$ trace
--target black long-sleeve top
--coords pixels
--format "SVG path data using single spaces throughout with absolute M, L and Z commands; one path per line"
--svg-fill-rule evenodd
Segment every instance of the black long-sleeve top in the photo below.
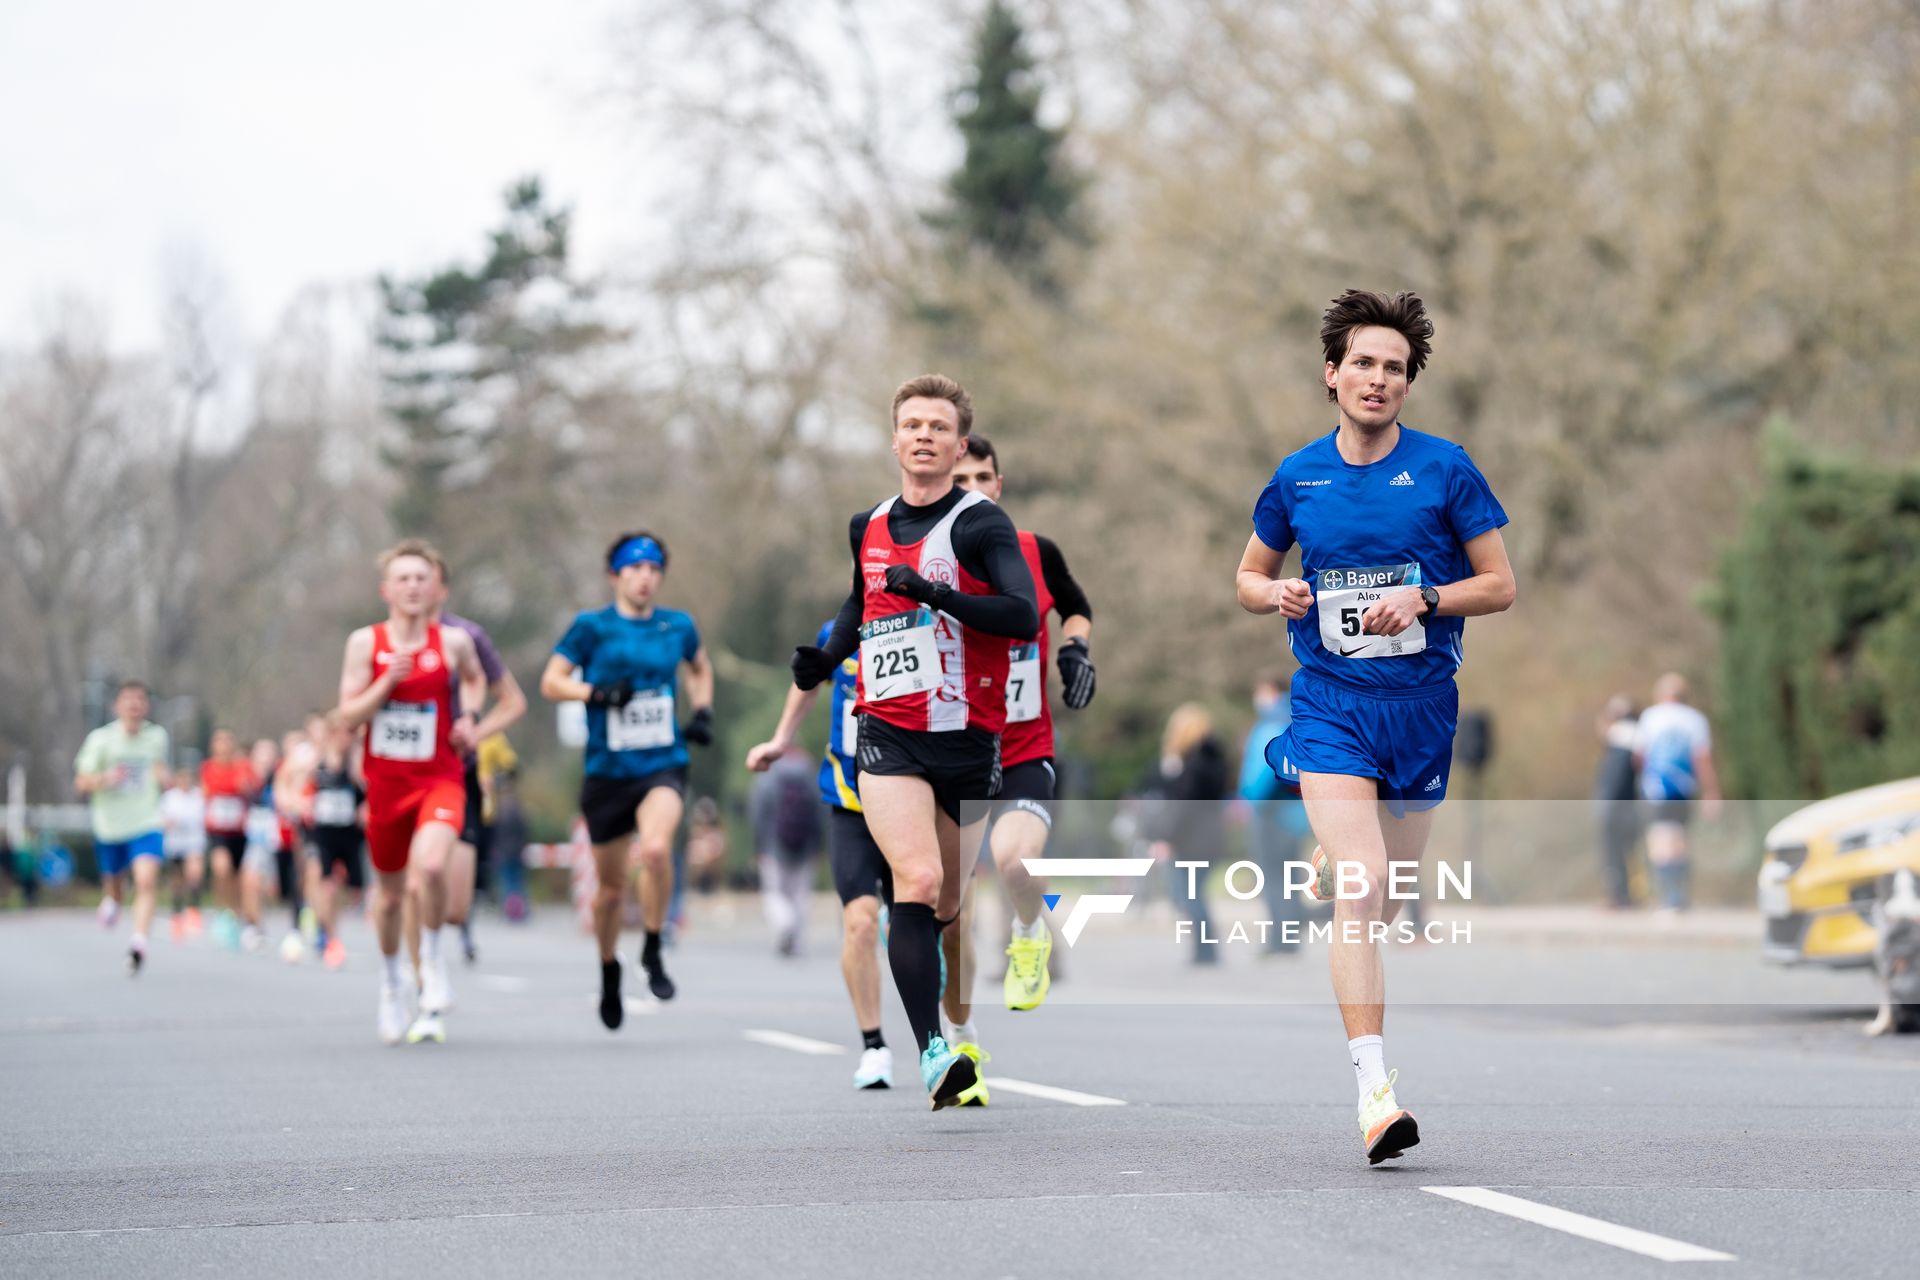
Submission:
M 1092 618 L 1091 605 L 1084 591 L 1073 577 L 1058 546 L 1050 538 L 1034 534 L 1043 580 L 1053 599 L 1053 607 L 1062 619 L 1077 616 Z
M 974 596 L 954 591 L 940 608 L 965 626 L 984 633 L 1022 641 L 1037 633 L 1040 621 L 1031 573 L 1021 552 L 1015 527 L 1009 517 L 993 502 L 981 502 L 960 513 L 952 528 L 953 547 L 959 566 L 971 576 L 989 584 L 995 594 Z M 857 649 L 865 601 L 859 551 L 872 513 L 868 509 L 855 515 L 849 525 L 849 540 L 854 563 L 850 594 L 838 612 L 825 651 L 835 663 L 842 661 Z M 913 506 L 900 499 L 888 511 L 888 533 L 896 545 L 920 542 L 968 492 L 956 486 L 941 498 L 926 506 Z

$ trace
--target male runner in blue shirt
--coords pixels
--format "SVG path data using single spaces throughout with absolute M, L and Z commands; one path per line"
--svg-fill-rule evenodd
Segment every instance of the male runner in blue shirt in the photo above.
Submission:
M 1321 332 L 1326 394 L 1338 407 L 1338 428 L 1285 458 L 1258 499 L 1237 580 L 1238 601 L 1248 612 L 1286 616 L 1289 645 L 1301 667 L 1292 683 L 1292 724 L 1268 746 L 1268 759 L 1285 781 L 1297 781 L 1328 868 L 1350 862 L 1364 868 L 1365 894 L 1336 901 L 1331 969 L 1360 1089 L 1360 1125 L 1370 1164 L 1397 1156 L 1419 1141 L 1415 1119 L 1397 1105 L 1383 1050 L 1384 976 L 1371 922 L 1392 922 L 1400 903 L 1387 898 L 1387 863 L 1419 860 L 1448 781 L 1458 705 L 1454 676 L 1461 660 L 1464 619 L 1510 608 L 1517 589 L 1500 530 L 1508 518 L 1464 448 L 1399 424 L 1400 409 L 1429 354 L 1433 327 L 1418 296 L 1347 290 L 1326 311 Z M 1282 577 L 1282 563 L 1295 543 L 1301 548 L 1301 576 Z M 1332 896 L 1324 872 L 1315 896 Z

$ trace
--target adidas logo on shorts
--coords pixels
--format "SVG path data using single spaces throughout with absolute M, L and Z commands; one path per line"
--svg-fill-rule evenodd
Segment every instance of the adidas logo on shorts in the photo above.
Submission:
M 1404 470 L 1389 481 L 1389 485 L 1394 486 L 1412 487 L 1415 483 L 1409 472 Z
M 1436 774 L 1425 787 L 1423 791 L 1430 792 L 1440 789 L 1441 784 L 1441 778 Z

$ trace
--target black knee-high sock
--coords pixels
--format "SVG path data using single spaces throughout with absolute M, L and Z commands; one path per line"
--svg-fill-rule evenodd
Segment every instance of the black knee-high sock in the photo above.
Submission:
M 931 905 L 916 903 L 896 903 L 891 912 L 888 957 L 896 987 L 906 1011 L 919 1050 L 924 1052 L 932 1039 L 940 1034 L 939 1008 L 940 984 L 939 926 Z

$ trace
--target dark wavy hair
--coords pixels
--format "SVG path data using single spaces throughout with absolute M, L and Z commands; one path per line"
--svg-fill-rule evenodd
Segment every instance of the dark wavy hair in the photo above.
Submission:
M 1430 355 L 1434 326 L 1427 314 L 1422 299 L 1413 292 L 1401 292 L 1391 296 L 1375 291 L 1348 289 L 1335 299 L 1324 315 L 1320 335 L 1326 362 L 1338 367 L 1348 353 L 1354 332 L 1363 327 L 1383 327 L 1393 329 L 1406 338 L 1410 349 L 1407 372 L 1409 385 L 1415 379 Z M 1337 401 L 1336 392 L 1330 387 L 1326 389 L 1328 401 Z

